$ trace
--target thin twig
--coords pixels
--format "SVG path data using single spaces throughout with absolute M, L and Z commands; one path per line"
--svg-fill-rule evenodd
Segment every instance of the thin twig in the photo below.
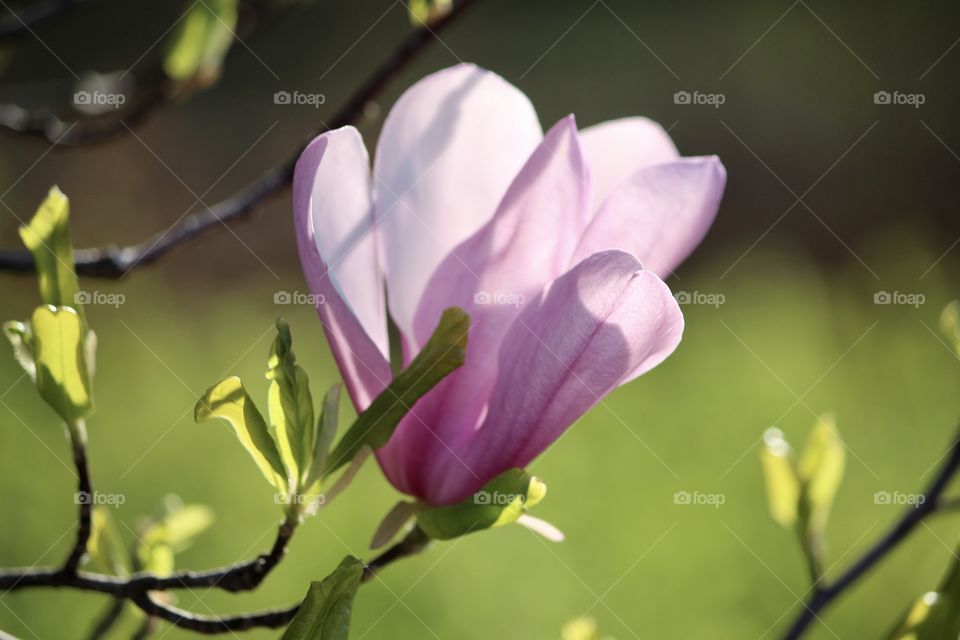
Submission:
M 287 189 L 291 184 L 297 159 L 309 140 L 306 140 L 285 163 L 268 171 L 233 195 L 205 210 L 184 218 L 182 222 L 137 244 L 124 247 L 111 246 L 75 250 L 76 269 L 79 275 L 117 279 L 135 268 L 153 263 L 166 256 L 174 250 L 226 225 L 249 217 L 264 203 Z M 459 0 L 447 15 L 428 28 L 424 27 L 413 31 L 381 66 L 369 77 L 323 127 L 311 135 L 310 139 L 326 131 L 348 125 L 360 119 L 367 104 L 375 99 L 395 76 L 412 61 L 439 32 L 452 23 L 477 0 Z M 33 258 L 29 252 L 21 250 L 0 250 L 0 271 L 28 273 L 34 271 Z
M 88 636 L 88 640 L 101 640 L 106 637 L 109 632 L 119 620 L 127 603 L 125 599 L 117 598 L 112 601 L 109 607 L 106 608 L 99 618 Z
M 827 583 L 820 581 L 820 588 L 815 591 L 785 635 L 785 640 L 796 640 L 802 636 L 812 622 L 819 618 L 819 614 L 847 589 L 885 557 L 927 516 L 937 511 L 943 503 L 941 497 L 947 486 L 960 468 L 960 434 L 958 434 L 952 444 L 934 479 L 923 493 L 923 501 L 916 505 L 908 507 L 893 527 L 850 567 L 834 581 Z

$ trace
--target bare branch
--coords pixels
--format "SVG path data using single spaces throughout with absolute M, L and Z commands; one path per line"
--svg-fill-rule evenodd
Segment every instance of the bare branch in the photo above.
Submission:
M 902 516 L 889 531 L 849 568 L 833 582 L 827 583 L 822 580 L 817 588 L 785 635 L 785 640 L 796 640 L 802 636 L 814 620 L 818 619 L 820 613 L 848 588 L 889 554 L 924 518 L 942 508 L 944 504 L 942 496 L 947 486 L 960 468 L 960 433 L 958 433 L 932 482 L 923 493 L 923 501 L 916 505 L 908 506 Z
M 155 262 L 177 249 L 221 227 L 247 218 L 266 202 L 290 187 L 297 159 L 309 140 L 323 132 L 353 123 L 360 119 L 367 104 L 375 99 L 393 78 L 429 44 L 441 30 L 454 22 L 476 0 L 460 0 L 447 15 L 429 28 L 425 27 L 413 31 L 381 66 L 362 84 L 345 104 L 336 112 L 327 125 L 312 134 L 285 163 L 266 172 L 235 194 L 205 210 L 184 218 L 182 222 L 167 231 L 155 235 L 135 245 L 124 247 L 111 246 L 76 250 L 75 255 L 76 268 L 79 275 L 118 279 L 135 268 Z M 34 270 L 33 260 L 29 252 L 21 250 L 0 250 L 0 271 L 27 273 Z

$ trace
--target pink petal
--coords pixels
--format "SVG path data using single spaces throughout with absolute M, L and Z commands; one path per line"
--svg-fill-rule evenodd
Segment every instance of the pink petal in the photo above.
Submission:
M 355 406 L 361 411 L 389 382 L 391 375 L 387 357 L 386 317 L 382 282 L 378 269 L 370 197 L 367 153 L 358 132 L 350 126 L 318 136 L 307 146 L 297 163 L 293 182 L 293 205 L 298 247 L 305 276 L 312 293 L 324 297 L 317 310 L 333 353 Z
M 593 179 L 594 196 L 593 207 L 595 211 L 618 182 L 637 170 L 648 165 L 671 161 L 679 157 L 676 147 L 664 129 L 657 123 L 643 117 L 631 117 L 601 123 L 581 130 L 581 138 Z
M 468 311 L 472 321 L 465 366 L 448 378 L 416 407 L 431 419 L 405 421 L 393 437 L 382 460 L 395 461 L 397 465 L 409 464 L 403 471 L 391 468 L 392 478 L 402 476 L 404 485 L 412 488 L 420 495 L 433 489 L 428 486 L 438 461 L 450 457 L 453 443 L 476 428 L 496 379 L 498 350 L 502 338 L 526 301 L 534 297 L 546 284 L 565 270 L 589 217 L 589 177 L 578 142 L 575 121 L 569 116 L 552 128 L 511 185 L 493 219 L 483 229 L 457 247 L 437 269 L 426 290 L 415 319 L 416 339 L 422 345 L 434 328 L 443 309 L 457 305 Z M 467 467 L 460 470 L 471 476 Z
M 465 63 L 427 76 L 404 93 L 387 116 L 377 147 L 374 169 L 374 192 L 391 314 L 408 342 L 413 333 L 414 314 L 429 278 L 446 255 L 490 219 L 508 186 L 542 136 L 536 113 L 526 96 L 497 75 Z
M 500 349 L 500 372 L 483 425 L 462 448 L 465 463 L 485 480 L 507 469 L 527 465 L 591 407 L 622 382 L 656 366 L 676 349 L 682 334 L 684 317 L 666 285 L 629 253 L 613 250 L 592 255 L 555 281 L 538 299 L 529 303 L 511 327 Z M 448 459 L 436 478 L 445 481 L 429 498 L 440 503 L 457 500 L 480 486 Z
M 575 254 L 574 262 L 605 249 L 619 248 L 632 252 L 642 260 L 646 267 L 664 279 L 683 261 L 702 240 L 716 216 L 726 179 L 726 172 L 717 157 L 682 159 L 641 169 L 619 183 L 606 199 L 587 229 Z

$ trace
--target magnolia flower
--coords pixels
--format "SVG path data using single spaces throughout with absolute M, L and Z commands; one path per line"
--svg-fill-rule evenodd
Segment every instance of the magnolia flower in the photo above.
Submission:
M 461 65 L 429 75 L 405 92 L 386 118 L 371 169 L 360 133 L 350 126 L 320 135 L 304 150 L 295 170 L 293 202 L 300 258 L 311 291 L 324 297 L 318 314 L 354 405 L 361 412 L 390 381 L 387 320 L 388 309 L 401 335 L 404 365 L 419 352 L 447 307 L 461 306 L 472 318 L 465 364 L 414 405 L 376 457 L 394 487 L 435 506 L 461 501 L 506 469 L 526 466 L 607 393 L 656 366 L 678 346 L 684 318 L 663 279 L 700 243 L 716 213 L 725 182 L 725 171 L 717 157 L 682 158 L 661 126 L 640 117 L 615 120 L 578 131 L 573 115 L 562 119 L 544 135 L 528 98 L 499 76 L 471 65 Z

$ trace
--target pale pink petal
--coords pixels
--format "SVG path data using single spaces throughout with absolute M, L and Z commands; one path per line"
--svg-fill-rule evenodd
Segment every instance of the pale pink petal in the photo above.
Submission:
M 431 274 L 450 251 L 490 219 L 509 184 L 543 136 L 535 111 L 525 95 L 496 74 L 465 63 L 427 76 L 404 93 L 387 116 L 377 147 L 374 169 L 374 192 L 390 310 L 396 323 L 409 343 L 416 309 Z M 423 345 L 409 345 L 413 350 Z
M 386 321 L 382 282 L 377 264 L 375 240 L 372 225 L 367 154 L 359 134 L 351 126 L 320 135 L 308 145 L 297 162 L 293 184 L 293 205 L 298 247 L 305 276 L 311 292 L 323 298 L 317 309 L 334 356 L 356 407 L 363 410 L 391 379 L 387 353 Z
M 525 303 L 565 270 L 589 217 L 589 175 L 578 143 L 575 121 L 569 116 L 552 128 L 509 188 L 494 218 L 482 229 L 452 251 L 431 278 L 416 316 L 416 339 L 422 344 L 431 334 L 444 308 L 457 305 L 467 311 L 472 320 L 465 366 L 442 382 L 422 403 L 424 411 L 436 419 L 405 421 L 389 444 L 384 459 L 407 459 L 412 466 L 401 474 L 393 470 L 392 478 L 403 474 L 405 485 L 428 491 L 425 478 L 432 477 L 436 461 L 448 455 L 451 444 L 476 428 L 497 375 L 497 354 L 502 337 Z
M 712 223 L 717 212 L 726 181 L 725 170 L 717 157 L 687 158 L 643 168 L 619 183 L 606 199 L 587 229 L 575 254 L 574 262 L 605 249 L 620 248 L 636 254 L 648 269 L 665 278 L 683 261 L 702 240 Z
M 619 181 L 644 166 L 670 161 L 679 157 L 676 147 L 664 129 L 658 123 L 642 117 L 631 117 L 604 122 L 581 130 L 581 139 L 593 178 L 594 193 L 593 210 L 598 207 Z
M 653 368 L 674 351 L 682 335 L 684 317 L 666 285 L 629 253 L 612 249 L 589 257 L 558 279 L 526 307 L 510 328 L 500 348 L 500 371 L 485 420 L 479 430 L 456 449 L 467 464 L 481 478 L 489 478 L 509 468 L 525 466 L 558 438 L 570 425 L 626 379 Z M 459 500 L 480 486 L 447 457 L 430 488 L 429 500 L 438 503 Z

